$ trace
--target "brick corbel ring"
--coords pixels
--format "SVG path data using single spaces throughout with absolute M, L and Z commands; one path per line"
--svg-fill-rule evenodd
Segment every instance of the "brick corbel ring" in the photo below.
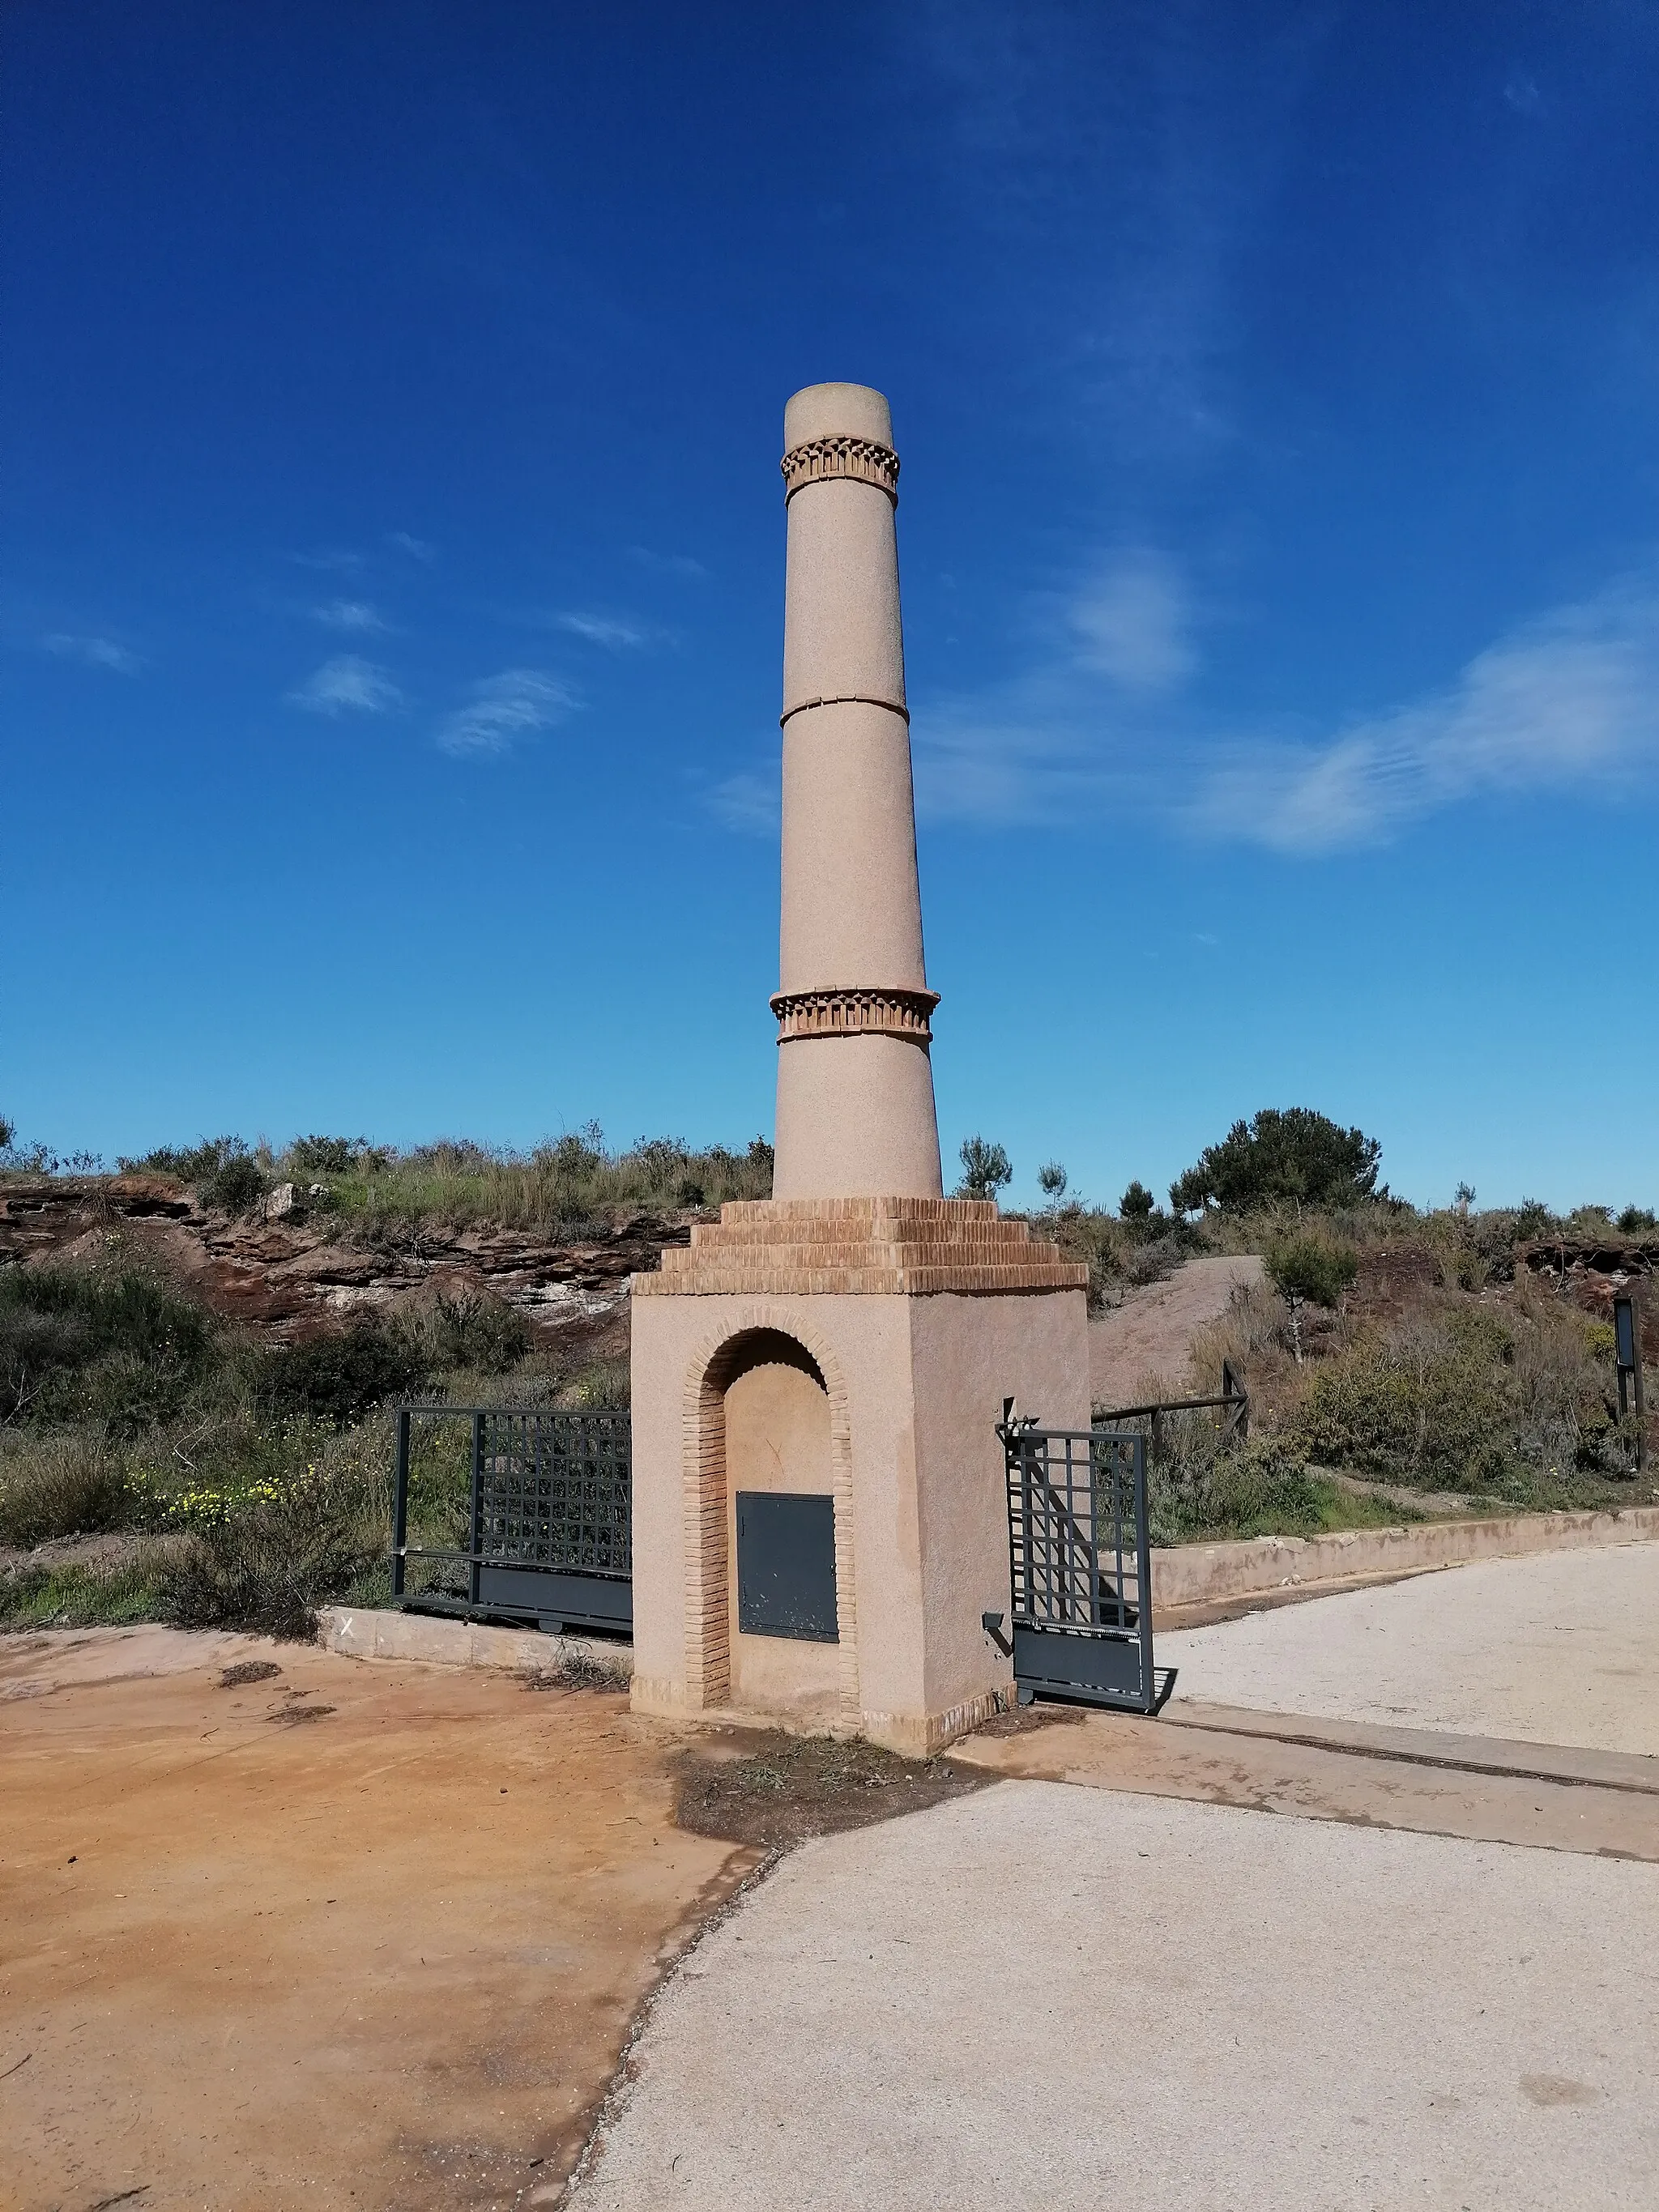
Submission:
M 930 1016 L 939 1002 L 939 994 L 926 989 L 877 987 L 835 988 L 775 994 L 769 1002 L 779 1022 L 778 1044 L 802 1039 L 870 1034 L 894 1036 L 926 1047 L 932 1042 Z
M 786 484 L 786 504 L 799 489 L 812 483 L 843 478 L 869 483 L 883 491 L 896 506 L 896 486 L 900 466 L 897 454 L 883 444 L 848 435 L 838 435 L 811 441 L 789 451 L 781 459 L 781 468 Z

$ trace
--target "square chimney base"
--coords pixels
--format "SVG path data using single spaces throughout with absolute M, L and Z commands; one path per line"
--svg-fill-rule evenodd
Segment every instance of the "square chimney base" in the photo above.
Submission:
M 891 1198 L 738 1205 L 633 1285 L 634 1708 L 662 1715 L 755 1718 L 802 1732 L 855 1733 L 909 1756 L 927 1756 L 1007 1704 L 1012 1670 L 982 1629 L 981 1613 L 1008 1611 L 1010 1560 L 1003 1454 L 994 1428 L 1007 1396 L 1050 1426 L 1086 1427 L 1090 1418 L 1085 1271 L 981 1201 Z M 830 1504 L 780 1510 L 769 1498 L 781 1491 Z

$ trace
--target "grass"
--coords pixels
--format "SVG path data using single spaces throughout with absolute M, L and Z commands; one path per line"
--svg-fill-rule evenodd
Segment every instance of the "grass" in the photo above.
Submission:
M 167 1559 L 160 1547 L 139 1545 L 129 1556 L 112 1562 L 88 1563 L 67 1561 L 0 1568 L 0 1632 L 128 1625 L 163 1618 L 161 1589 Z
M 453 1228 L 485 1221 L 516 1227 L 556 1231 L 608 1223 L 623 1211 L 671 1214 L 771 1194 L 772 1146 L 758 1136 L 740 1153 L 719 1146 L 698 1149 L 673 1138 L 642 1139 L 621 1152 L 611 1151 L 595 1125 L 523 1152 L 460 1139 L 443 1140 L 400 1152 L 350 1139 L 307 1137 L 281 1150 L 247 1147 L 236 1138 L 210 1139 L 194 1147 L 169 1147 L 120 1163 L 124 1168 L 161 1174 L 195 1189 L 204 1203 L 234 1212 L 247 1212 L 280 1183 L 293 1182 L 315 1210 L 336 1216 L 343 1234 L 403 1234 L 423 1223 Z

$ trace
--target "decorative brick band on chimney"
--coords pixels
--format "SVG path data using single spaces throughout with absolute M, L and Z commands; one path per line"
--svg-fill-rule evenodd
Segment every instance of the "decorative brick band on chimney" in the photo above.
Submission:
M 939 994 L 929 991 L 865 989 L 830 989 L 774 995 L 769 1005 L 780 1024 L 779 1044 L 798 1038 L 865 1034 L 897 1036 L 924 1045 L 931 1042 L 930 1016 L 939 1002 Z
M 849 478 L 878 487 L 896 505 L 896 487 L 900 467 L 899 459 L 890 447 L 873 441 L 842 435 L 820 438 L 799 446 L 785 454 L 780 465 L 786 483 L 786 503 L 809 483 L 839 478 Z

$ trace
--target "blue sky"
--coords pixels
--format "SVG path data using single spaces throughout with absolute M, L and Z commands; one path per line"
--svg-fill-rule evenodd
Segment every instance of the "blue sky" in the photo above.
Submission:
M 742 1143 L 772 1120 L 784 398 L 802 383 L 846 377 L 889 393 L 904 469 L 899 519 L 941 1134 L 1000 1137 L 1025 1198 L 1052 1156 L 1091 1198 L 1169 1181 L 1240 1113 L 1305 1103 L 1380 1136 L 1388 1181 L 1413 1199 L 1657 1200 L 1653 953 L 1659 908 L 1659 8 L 1639 0 L 1503 5 L 730 6 L 12 3 L 0 29 L 0 1105 L 28 1136 L 112 1155 L 224 1130 L 529 1141 L 579 1124 Z

